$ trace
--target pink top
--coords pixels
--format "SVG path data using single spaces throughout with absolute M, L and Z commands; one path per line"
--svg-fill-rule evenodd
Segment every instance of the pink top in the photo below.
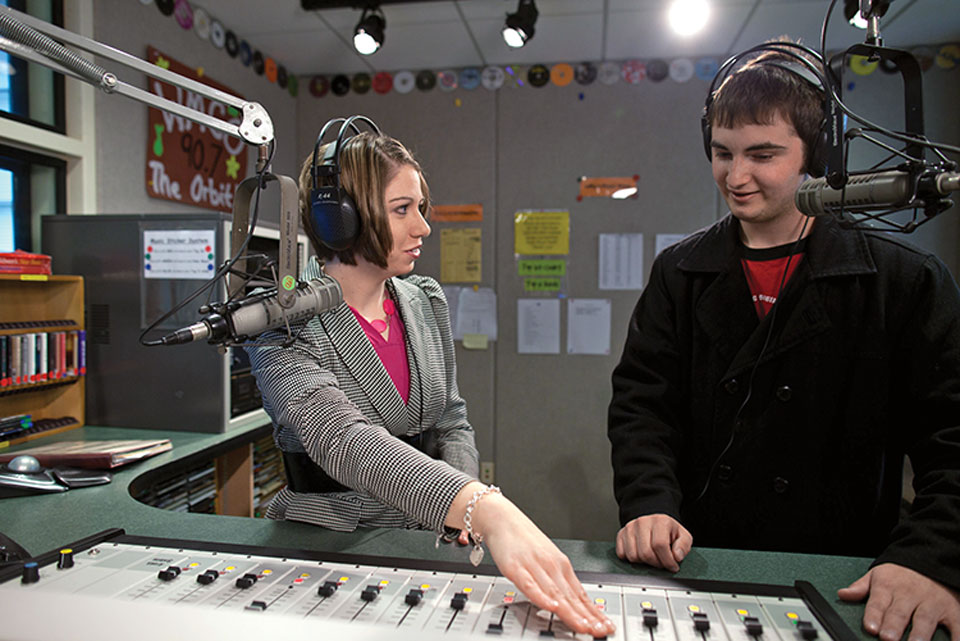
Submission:
M 389 298 L 384 301 L 384 310 L 387 314 L 387 322 L 375 320 L 373 325 L 351 307 L 353 312 L 371 343 L 405 403 L 409 402 L 410 380 L 409 366 L 406 354 L 406 344 L 404 338 L 405 329 L 401 317 L 397 314 L 393 302 Z M 388 339 L 384 339 L 379 330 L 390 328 Z

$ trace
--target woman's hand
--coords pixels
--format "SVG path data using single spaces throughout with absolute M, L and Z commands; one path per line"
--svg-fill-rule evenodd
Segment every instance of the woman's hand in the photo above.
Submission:
M 497 492 L 484 495 L 476 504 L 471 514 L 473 530 L 481 535 L 500 572 L 518 588 L 535 606 L 552 612 L 572 630 L 598 637 L 612 634 L 615 630 L 613 623 L 591 602 L 575 574 L 569 560 L 543 532 L 514 504 Z M 455 500 L 447 520 L 449 525 L 458 510 L 462 514 L 472 494 L 485 486 L 478 483 L 471 483 L 464 488 Z

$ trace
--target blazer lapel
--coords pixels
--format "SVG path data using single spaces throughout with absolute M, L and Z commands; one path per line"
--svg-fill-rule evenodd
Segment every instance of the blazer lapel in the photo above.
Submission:
M 400 395 L 370 341 L 349 307 L 344 303 L 324 314 L 324 323 L 329 332 L 331 338 L 347 368 L 357 381 L 359 386 L 368 396 L 371 403 L 382 419 L 382 423 L 391 433 L 402 434 L 407 431 L 406 408 Z
M 426 338 L 424 334 L 427 326 L 421 301 L 418 297 L 409 294 L 405 288 L 410 286 L 401 280 L 393 279 L 389 283 L 396 299 L 402 316 L 406 338 L 406 347 L 410 384 L 410 392 L 406 409 L 407 422 L 411 425 L 416 425 L 423 420 L 423 395 L 430 394 L 430 385 L 424 383 L 424 379 L 430 377 L 430 372 L 421 371 L 421 367 L 426 367 Z M 423 390 L 422 394 L 415 390 Z

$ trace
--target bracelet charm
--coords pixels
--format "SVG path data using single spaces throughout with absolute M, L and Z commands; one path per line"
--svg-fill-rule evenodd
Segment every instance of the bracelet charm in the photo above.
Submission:
M 484 551 L 482 547 L 482 533 L 474 532 L 472 524 L 472 513 L 478 502 L 484 497 L 494 493 L 501 494 L 500 488 L 496 486 L 490 485 L 482 489 L 475 492 L 469 501 L 465 509 L 464 520 L 465 529 L 474 543 L 474 547 L 469 554 L 469 560 L 474 567 L 478 566 L 484 557 Z

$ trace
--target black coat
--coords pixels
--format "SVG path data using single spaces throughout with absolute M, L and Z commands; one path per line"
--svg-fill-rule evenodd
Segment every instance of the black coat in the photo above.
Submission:
M 907 566 L 952 586 L 960 588 L 960 292 L 945 266 L 935 257 L 886 234 L 842 229 L 831 219 L 817 219 L 798 268 L 771 314 L 759 322 L 740 263 L 739 222 L 731 216 L 661 252 L 631 320 L 622 360 L 614 371 L 609 423 L 615 489 L 622 524 L 645 514 L 662 513 L 678 519 L 693 533 L 694 545 L 866 556 Z M 900 517 L 904 455 L 909 455 L 914 470 L 916 498 L 908 514 Z

